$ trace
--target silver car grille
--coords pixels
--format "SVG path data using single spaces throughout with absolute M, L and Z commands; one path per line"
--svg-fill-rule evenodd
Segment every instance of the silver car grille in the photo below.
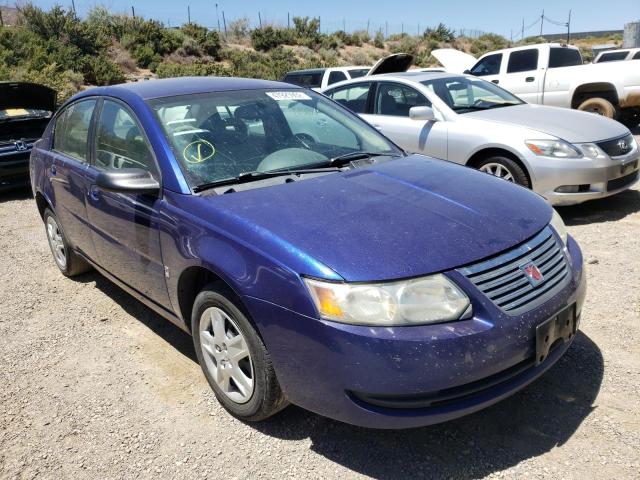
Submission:
M 494 258 L 458 269 L 459 272 L 467 278 L 497 306 L 510 315 L 516 315 L 535 308 L 554 295 L 570 282 L 568 262 L 562 248 L 548 225 L 545 229 L 525 243 Z M 535 266 L 542 275 L 537 281 L 525 272 L 531 265 Z

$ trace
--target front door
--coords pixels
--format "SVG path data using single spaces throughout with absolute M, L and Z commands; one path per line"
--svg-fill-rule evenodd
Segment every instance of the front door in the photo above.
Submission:
M 436 121 L 412 120 L 409 116 L 410 108 L 416 106 L 432 106 L 431 102 L 422 94 L 410 86 L 393 82 L 379 82 L 375 91 L 372 114 L 366 114 L 361 116 L 388 137 L 410 153 L 419 153 L 441 159 L 447 159 L 447 127 L 446 122 Z
M 119 102 L 104 99 L 96 120 L 93 162 L 87 172 L 90 182 L 87 206 L 87 212 L 100 265 L 120 280 L 162 306 L 168 307 L 169 303 L 164 274 L 159 235 L 158 205 L 162 200 L 156 196 L 120 193 L 104 191 L 95 185 L 95 180 L 100 171 L 128 168 L 140 168 L 150 171 L 159 180 L 158 169 L 150 147 L 139 124 L 127 106 Z
M 531 49 L 517 50 L 510 53 L 507 60 L 506 72 L 501 76 L 502 80 L 499 86 L 512 93 L 517 92 L 517 96 L 523 100 L 530 103 L 539 103 L 540 99 L 540 83 L 544 76 L 544 70 L 538 70 L 538 61 L 539 51 L 536 47 Z

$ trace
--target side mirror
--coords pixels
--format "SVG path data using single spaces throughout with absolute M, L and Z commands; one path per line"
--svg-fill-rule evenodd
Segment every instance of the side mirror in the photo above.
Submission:
M 409 112 L 409 116 L 412 120 L 427 121 L 437 121 L 436 116 L 435 118 L 435 113 L 432 107 L 424 106 L 416 106 L 410 108 Z
M 463 74 L 471 74 L 471 71 L 468 69 L 467 69 L 463 71 Z
M 138 168 L 123 168 L 125 169 L 103 171 L 99 173 L 96 179 L 96 185 L 103 190 L 107 191 L 134 194 L 140 195 L 145 194 L 158 195 L 160 188 L 159 182 L 152 177 L 151 173 L 146 170 Z

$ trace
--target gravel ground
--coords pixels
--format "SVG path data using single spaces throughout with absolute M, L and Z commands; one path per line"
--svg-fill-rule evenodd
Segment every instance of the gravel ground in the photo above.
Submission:
M 190 337 L 93 272 L 72 281 L 59 275 L 47 246 L 43 227 L 28 191 L 0 195 L 0 306 L 0 478 L 238 478 L 403 478 L 410 477 L 453 478 L 505 477 L 560 478 L 638 478 L 640 470 L 640 224 L 640 191 L 637 187 L 613 198 L 559 210 L 586 255 L 589 289 L 580 332 L 573 346 L 554 368 L 527 389 L 484 411 L 446 424 L 406 431 L 374 431 L 349 426 L 291 407 L 264 423 L 248 425 L 231 418 L 217 403 L 198 366 Z

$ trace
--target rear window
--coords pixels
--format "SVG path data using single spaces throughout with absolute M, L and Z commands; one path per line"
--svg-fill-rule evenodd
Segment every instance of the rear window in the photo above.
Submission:
M 582 59 L 579 50 L 574 49 L 570 48 L 551 48 L 550 51 L 549 68 L 557 68 L 571 66 L 582 65 Z
M 631 58 L 635 60 L 637 59 L 640 59 L 640 51 L 639 51 Z
M 316 72 L 288 74 L 287 74 L 282 81 L 309 88 L 317 88 L 321 86 L 321 82 L 324 71 L 320 71 Z
M 629 52 L 630 51 L 616 51 L 618 52 L 614 52 L 606 53 L 602 54 L 598 62 L 599 63 L 603 62 L 618 61 L 624 60 L 627 56 Z

